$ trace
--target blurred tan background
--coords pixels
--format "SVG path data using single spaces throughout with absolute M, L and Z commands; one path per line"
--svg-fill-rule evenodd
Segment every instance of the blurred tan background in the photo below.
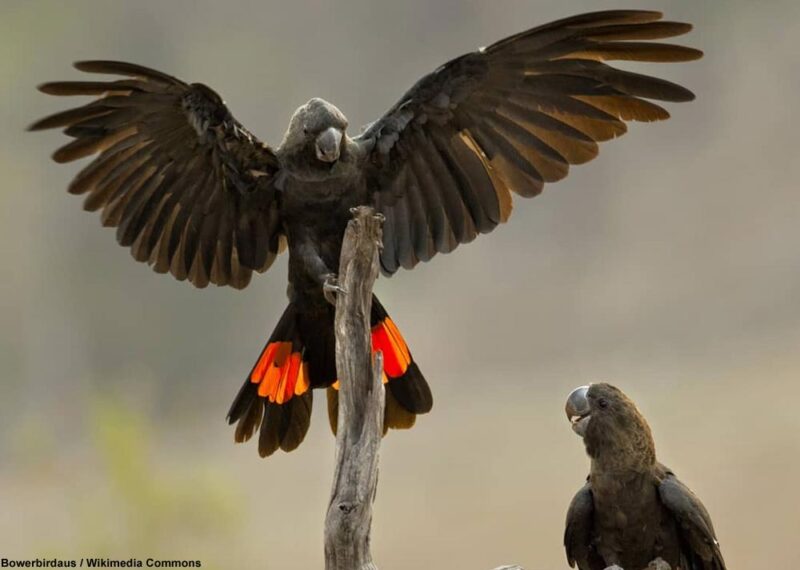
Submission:
M 588 460 L 562 412 L 566 394 L 577 385 L 603 379 L 621 386 L 638 402 L 654 429 L 660 457 L 698 493 L 713 515 L 730 569 L 798 567 L 800 451 L 800 231 L 798 127 L 800 4 L 793 0 L 759 2 L 577 0 L 201 2 L 3 1 L 0 5 L 0 260 L 0 555 L 199 558 L 206 568 L 308 569 L 322 565 L 322 528 L 332 472 L 333 446 L 320 393 L 308 440 L 295 452 L 260 460 L 253 444 L 237 446 L 223 416 L 285 305 L 285 260 L 242 292 L 227 289 L 196 290 L 136 263 L 65 188 L 79 165 L 57 166 L 48 159 L 62 135 L 23 133 L 26 124 L 67 104 L 34 91 L 40 81 L 78 77 L 70 62 L 89 58 L 130 59 L 218 89 L 238 118 L 264 140 L 277 144 L 293 110 L 312 96 L 327 97 L 347 114 L 355 131 L 387 109 L 413 82 L 451 57 L 552 19 L 599 8 L 648 7 L 697 26 L 684 42 L 707 51 L 700 62 L 646 67 L 697 92 L 697 102 L 669 107 L 674 119 L 657 125 L 635 125 L 628 136 L 603 146 L 600 157 L 532 201 L 518 200 L 509 225 L 423 267 L 378 281 L 377 292 L 401 328 L 435 392 L 435 410 L 408 433 L 392 433 L 384 442 L 374 527 L 374 554 L 380 569 L 447 567 L 481 570 L 516 561 L 528 570 L 566 568 L 560 540 L 566 506 L 587 472 Z

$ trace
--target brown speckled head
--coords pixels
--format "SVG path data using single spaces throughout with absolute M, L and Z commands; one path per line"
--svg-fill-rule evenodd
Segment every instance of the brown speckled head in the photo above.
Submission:
M 618 388 L 608 383 L 596 383 L 577 388 L 569 395 L 566 405 L 566 412 L 574 431 L 583 438 L 588 455 L 594 459 L 632 467 L 636 465 L 643 467 L 651 466 L 655 461 L 655 447 L 649 425 L 632 400 Z

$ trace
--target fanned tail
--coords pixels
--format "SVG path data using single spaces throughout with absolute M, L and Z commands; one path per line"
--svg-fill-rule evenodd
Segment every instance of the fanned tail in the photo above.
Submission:
M 295 305 L 290 303 L 233 403 L 228 414 L 229 424 L 238 423 L 235 433 L 235 441 L 240 442 L 248 441 L 259 429 L 258 451 L 263 458 L 271 455 L 279 448 L 288 452 L 299 446 L 308 431 L 312 406 L 312 395 L 307 354 L 297 326 L 297 313 Z
M 333 314 L 302 313 L 294 303 L 290 303 L 236 397 L 228 414 L 229 424 L 236 423 L 235 438 L 237 442 L 249 441 L 258 430 L 258 451 L 263 458 L 272 455 L 276 450 L 291 451 L 302 443 L 310 423 L 313 388 L 328 387 L 328 409 L 331 426 L 335 433 L 338 414 L 338 381 L 336 377 L 333 325 Z M 432 407 L 431 391 L 415 362 L 400 332 L 379 301 L 373 296 L 371 319 L 373 353 L 381 350 L 384 361 L 384 383 L 386 387 L 386 404 L 383 429 L 407 429 L 414 425 L 417 415 L 427 413 Z

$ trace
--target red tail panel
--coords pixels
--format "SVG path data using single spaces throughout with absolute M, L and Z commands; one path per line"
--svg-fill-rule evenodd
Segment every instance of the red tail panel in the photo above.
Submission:
M 372 348 L 373 354 L 379 350 L 383 353 L 385 374 L 391 378 L 397 378 L 403 376 L 411 363 L 412 359 L 406 343 L 401 334 L 391 319 L 388 316 L 372 327 Z
M 273 403 L 282 404 L 294 396 L 304 394 L 309 388 L 307 363 L 303 361 L 301 352 L 293 350 L 293 343 L 285 341 L 270 342 L 265 348 L 250 375 L 250 382 L 258 385 L 258 395 Z

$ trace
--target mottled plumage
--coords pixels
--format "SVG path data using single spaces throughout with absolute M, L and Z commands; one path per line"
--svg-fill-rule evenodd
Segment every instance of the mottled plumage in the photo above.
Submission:
M 264 422 L 282 422 L 281 430 L 270 426 L 262 454 L 299 445 L 307 428 L 312 393 L 300 391 L 306 380 L 310 388 L 334 385 L 332 312 L 325 295 L 335 293 L 341 242 L 351 207 L 369 204 L 386 216 L 381 264 L 387 275 L 447 252 L 506 221 L 511 214 L 511 195 L 536 196 L 545 184 L 565 177 L 571 164 L 581 164 L 597 156 L 598 143 L 625 133 L 627 120 L 652 121 L 669 117 L 655 101 L 688 101 L 694 97 L 687 89 L 660 79 L 615 69 L 603 61 L 618 60 L 669 62 L 696 59 L 702 54 L 694 49 L 655 41 L 687 33 L 689 24 L 662 21 L 659 12 L 630 10 L 589 13 L 531 29 L 449 62 L 421 79 L 384 115 L 353 139 L 346 134 L 347 119 L 335 106 L 315 98 L 296 111 L 278 148 L 266 146 L 236 121 L 218 94 L 205 85 L 185 82 L 149 68 L 123 62 L 89 61 L 75 64 L 80 71 L 125 77 L 114 81 L 66 81 L 43 84 L 39 89 L 52 95 L 95 95 L 94 102 L 37 121 L 32 130 L 60 127 L 74 140 L 54 153 L 55 161 L 66 162 L 97 154 L 70 184 L 69 192 L 86 195 L 86 210 L 101 210 L 103 225 L 117 227 L 117 238 L 139 261 L 200 287 L 212 284 L 244 288 L 254 272 L 264 272 L 288 246 L 290 306 L 230 410 L 230 422 L 240 422 L 236 439 L 245 440 Z M 390 425 L 409 426 L 411 417 L 431 409 L 430 391 L 415 364 L 388 383 L 397 396 L 400 384 L 419 401 L 397 398 L 395 410 L 404 410 Z M 408 347 L 400 341 L 389 344 L 403 359 Z M 299 400 L 304 401 L 302 414 L 289 413 Z
M 569 565 L 584 570 L 601 570 L 616 564 L 625 570 L 643 570 L 655 560 L 668 563 L 672 570 L 725 570 L 725 565 L 710 517 L 700 500 L 666 467 L 656 460 L 654 441 L 648 424 L 633 402 L 616 387 L 603 383 L 577 388 L 568 399 L 567 414 L 576 432 L 583 438 L 587 453 L 591 459 L 591 471 L 586 483 L 573 499 L 568 510 L 564 540 Z

